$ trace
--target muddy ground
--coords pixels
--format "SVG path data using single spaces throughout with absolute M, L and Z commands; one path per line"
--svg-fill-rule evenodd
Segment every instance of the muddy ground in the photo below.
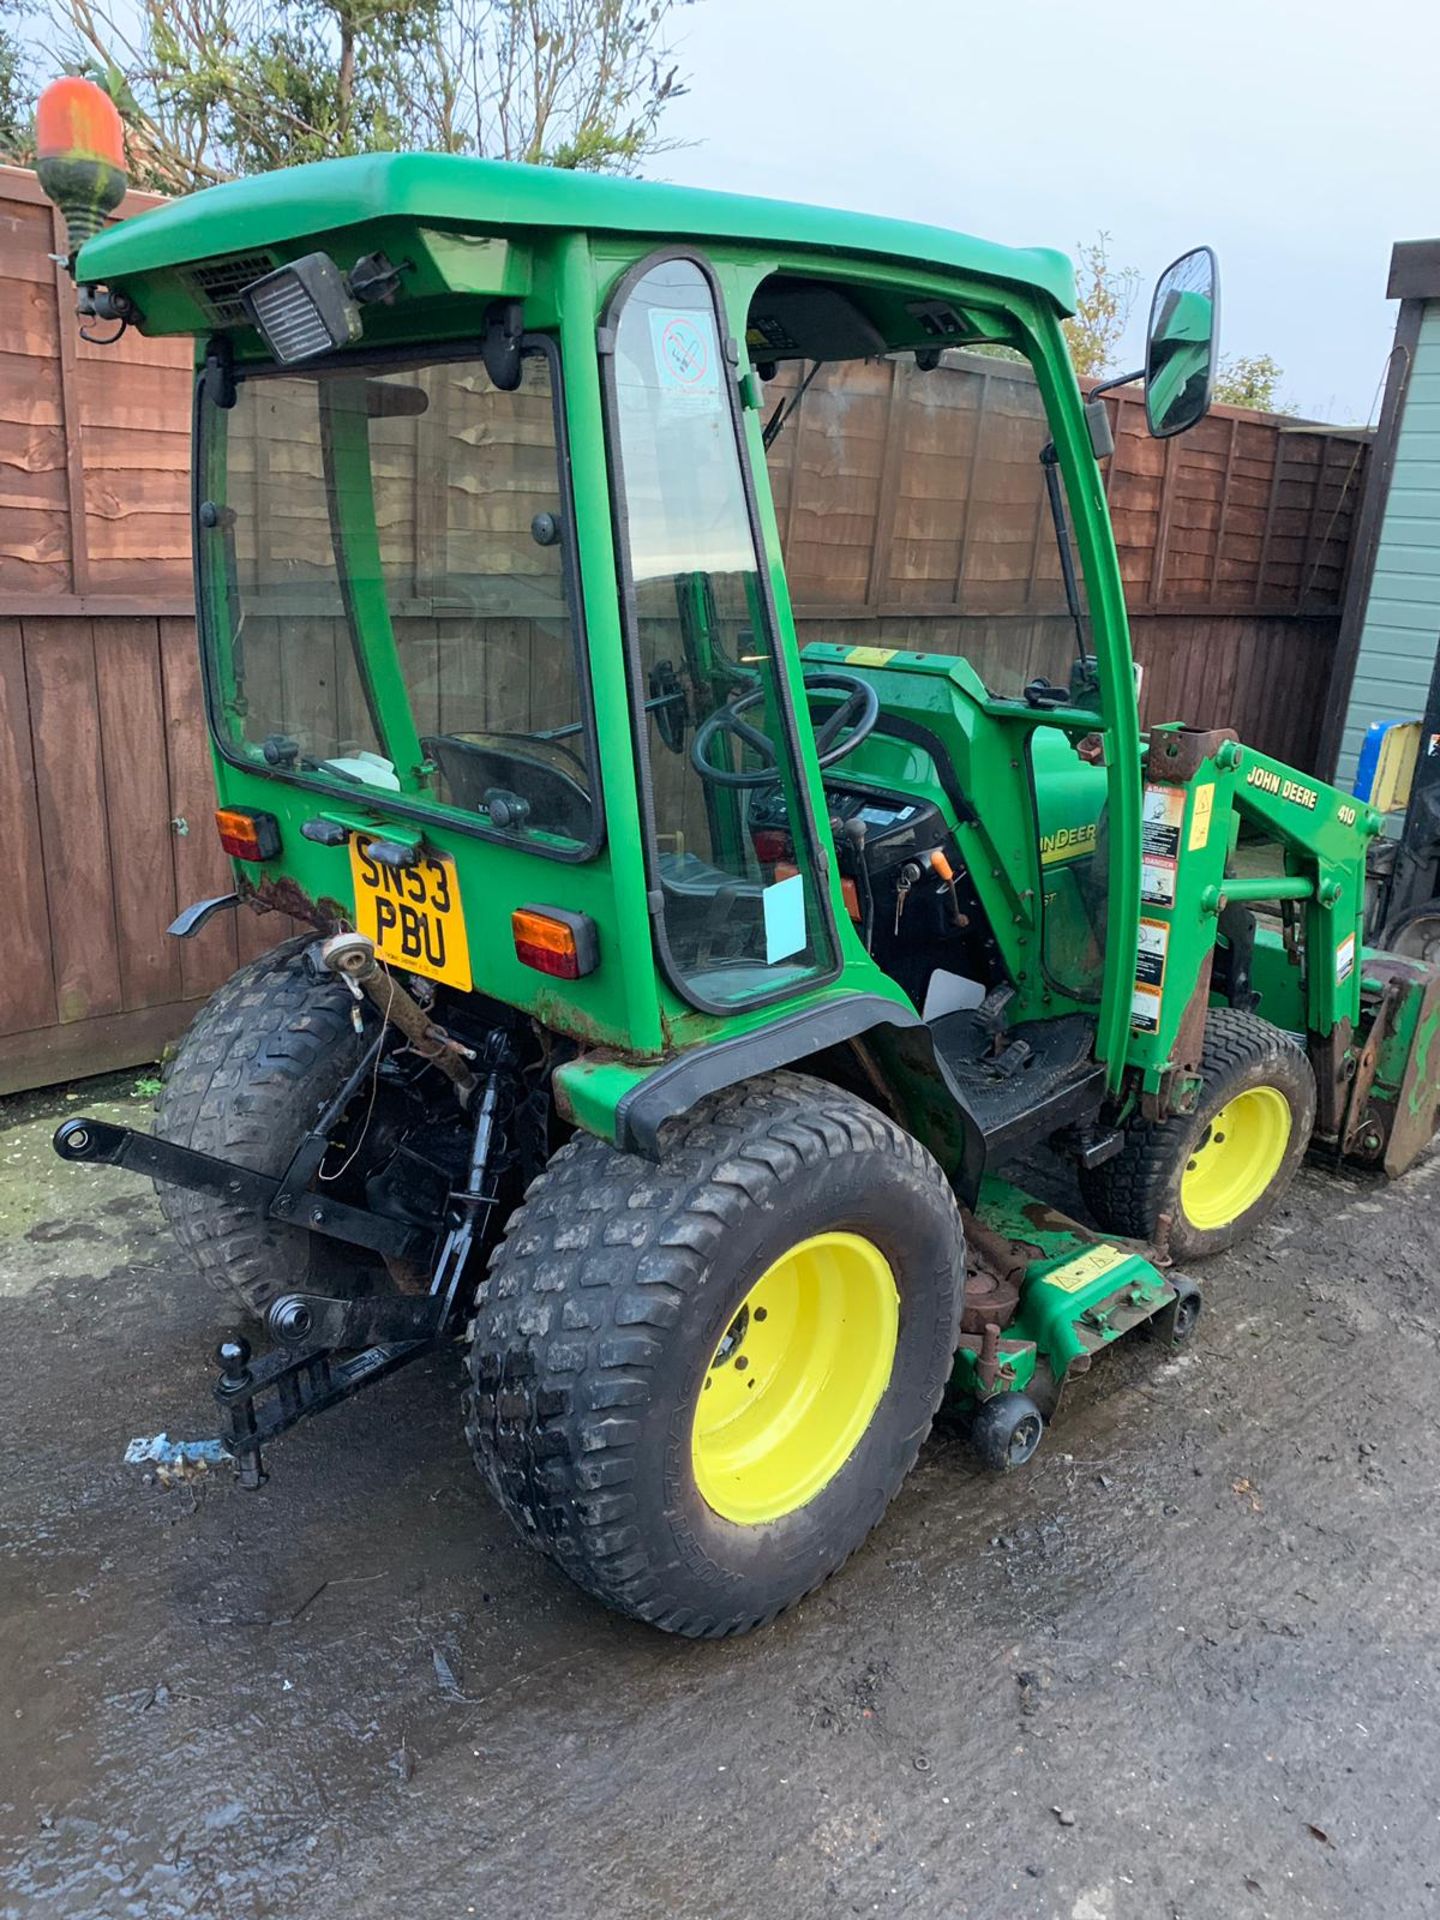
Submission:
M 1209 1264 L 1207 1319 L 1180 1355 L 1135 1340 L 1096 1365 L 1028 1470 L 999 1480 L 979 1473 L 957 1432 L 938 1432 L 878 1535 L 832 1586 L 758 1638 L 716 1645 L 672 1641 L 603 1613 L 514 1541 L 471 1470 L 460 1431 L 456 1364 L 440 1357 L 275 1447 L 269 1488 L 249 1496 L 220 1475 L 169 1489 L 120 1459 L 132 1435 L 208 1431 L 206 1354 L 225 1315 L 169 1245 L 147 1187 L 112 1170 L 63 1169 L 46 1144 L 62 1113 L 143 1114 L 129 1078 L 0 1105 L 0 1911 L 7 1920 L 309 1920 L 309 1916 L 634 1916 L 1064 1916 L 1064 1920 L 1427 1915 L 1440 1911 L 1440 1409 L 1439 1160 L 1394 1189 L 1306 1172 L 1287 1210 L 1247 1251 Z

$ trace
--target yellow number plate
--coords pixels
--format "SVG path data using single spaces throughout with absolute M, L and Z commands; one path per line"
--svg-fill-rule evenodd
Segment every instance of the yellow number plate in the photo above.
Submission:
M 358 931 L 373 940 L 377 955 L 386 963 L 468 991 L 472 983 L 464 917 L 453 861 L 447 856 L 421 855 L 415 865 L 403 868 L 385 867 L 371 857 L 368 841 L 352 835 L 350 851 Z

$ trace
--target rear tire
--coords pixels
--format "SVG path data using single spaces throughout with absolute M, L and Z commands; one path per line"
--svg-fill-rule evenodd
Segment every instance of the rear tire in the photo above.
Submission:
M 283 1173 L 301 1139 L 358 1063 L 360 1043 L 350 1023 L 350 995 L 338 981 L 314 982 L 302 966 L 308 935 L 271 949 L 242 968 L 206 1003 L 183 1038 L 167 1070 L 156 1108 L 159 1137 L 273 1177 Z M 276 1296 L 320 1280 L 322 1291 L 334 1291 L 334 1274 L 350 1257 L 301 1229 L 283 1226 L 250 1208 L 227 1203 L 215 1195 L 155 1183 L 160 1205 L 178 1241 L 210 1285 L 259 1319 Z
M 765 1623 L 831 1575 L 874 1528 L 915 1459 L 951 1372 L 963 1293 L 963 1225 L 951 1188 L 927 1151 L 865 1102 L 814 1079 L 778 1072 L 721 1092 L 670 1126 L 659 1165 L 580 1136 L 558 1151 L 511 1218 L 480 1295 L 471 1343 L 466 1429 L 479 1468 L 517 1528 L 586 1590 L 620 1611 L 686 1636 L 734 1635 Z
M 1136 1117 L 1128 1123 L 1123 1151 L 1094 1169 L 1080 1171 L 1080 1184 L 1088 1206 L 1105 1230 L 1154 1242 L 1168 1221 L 1168 1249 L 1178 1259 L 1204 1256 L 1226 1249 L 1251 1231 L 1273 1211 L 1294 1177 L 1314 1128 L 1316 1098 L 1314 1073 L 1304 1052 L 1288 1034 L 1255 1015 L 1223 1007 L 1208 1012 L 1201 1064 L 1203 1089 L 1195 1112 L 1154 1123 Z

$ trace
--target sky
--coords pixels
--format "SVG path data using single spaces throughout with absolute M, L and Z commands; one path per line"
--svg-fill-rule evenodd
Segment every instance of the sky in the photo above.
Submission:
M 646 172 L 680 182 L 916 219 L 1017 245 L 1074 246 L 1108 232 L 1112 262 L 1143 273 L 1128 340 L 1130 364 L 1139 364 L 1150 283 L 1174 256 L 1205 240 L 1220 258 L 1222 353 L 1272 355 L 1286 372 L 1280 392 L 1306 417 L 1364 423 L 1376 409 L 1397 311 L 1384 293 L 1393 241 L 1440 236 L 1440 7 L 1435 0 L 1101 0 L 1089 7 L 1067 0 L 887 7 L 878 0 L 698 0 L 679 14 L 671 38 L 691 90 L 666 113 L 665 134 L 688 144 L 653 159 Z

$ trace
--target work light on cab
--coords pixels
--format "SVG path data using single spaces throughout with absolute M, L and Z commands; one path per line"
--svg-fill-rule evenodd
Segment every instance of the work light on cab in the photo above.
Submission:
M 342 271 L 325 252 L 314 252 L 251 283 L 242 295 L 247 310 L 277 362 L 289 366 L 350 345 L 361 337 L 362 325 L 359 306 Z
M 38 99 L 36 114 L 36 172 L 45 193 L 66 218 L 70 256 L 103 227 L 107 216 L 122 202 L 126 189 L 123 126 L 113 101 L 97 84 L 75 75 L 65 75 L 48 85 Z
M 274 815 L 260 810 L 221 808 L 214 813 L 222 849 L 231 857 L 252 862 L 261 862 L 273 859 L 279 854 L 281 844 L 278 823 Z

